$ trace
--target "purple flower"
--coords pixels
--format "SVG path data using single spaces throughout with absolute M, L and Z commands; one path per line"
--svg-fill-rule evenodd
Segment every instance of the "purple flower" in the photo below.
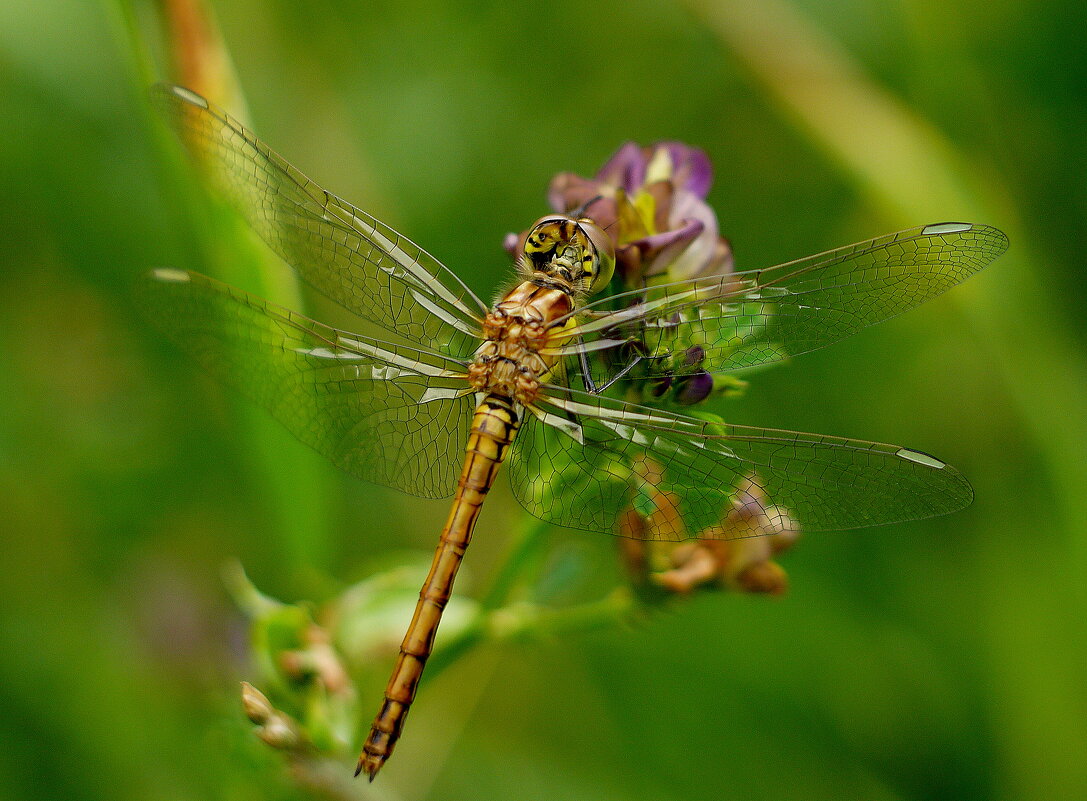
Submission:
M 668 392 L 672 385 L 672 376 L 665 376 L 651 379 L 648 385 L 648 392 L 652 398 L 661 398 Z
M 729 273 L 732 269 L 732 253 L 727 241 L 719 233 L 716 215 L 704 200 L 712 182 L 712 169 L 704 151 L 676 142 L 662 142 L 644 148 L 630 142 L 623 145 L 591 179 L 568 173 L 560 173 L 552 181 L 547 195 L 553 210 L 567 214 L 588 204 L 583 213 L 611 235 L 616 246 L 617 271 L 628 288 L 638 288 L 653 283 Z M 527 233 L 507 236 L 504 245 L 513 255 L 519 255 Z
M 676 391 L 675 401 L 682 405 L 693 405 L 701 402 L 707 398 L 713 390 L 714 386 L 713 377 L 708 372 L 700 371 L 682 379 Z

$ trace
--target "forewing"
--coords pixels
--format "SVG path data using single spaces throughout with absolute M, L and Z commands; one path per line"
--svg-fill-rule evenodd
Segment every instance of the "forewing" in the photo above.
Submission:
M 265 408 L 301 440 L 354 476 L 431 499 L 451 495 L 455 489 L 474 408 L 461 362 L 425 351 L 341 332 L 197 273 L 163 269 L 151 273 L 140 283 L 141 304 L 154 323 L 210 372 Z
M 564 388 L 549 387 L 527 412 L 508 464 L 515 495 L 530 513 L 558 525 L 617 534 L 619 517 L 632 509 L 653 523 L 639 537 L 676 541 L 691 537 L 726 539 L 763 534 L 758 515 L 780 525 L 796 520 L 802 530 L 839 530 L 929 517 L 953 512 L 969 504 L 974 494 L 969 484 L 957 470 L 926 454 L 891 445 L 796 432 L 711 423 Z M 738 504 L 744 507 L 742 519 L 731 513 Z
M 901 314 L 946 291 L 988 265 L 1008 248 L 1007 236 L 993 227 L 962 223 L 944 223 L 915 228 L 766 269 L 684 281 L 603 299 L 581 308 L 581 323 L 563 332 L 563 355 L 575 354 L 580 340 L 587 345 L 599 340 L 639 341 L 643 352 L 652 356 L 640 365 L 650 376 L 698 372 L 731 372 L 805 353 L 846 337 L 866 327 Z M 705 358 L 684 360 L 683 355 L 701 347 Z M 613 303 L 618 311 L 603 311 Z
M 479 322 L 487 309 L 457 276 L 421 248 L 386 225 L 317 185 L 269 148 L 233 118 L 188 89 L 160 84 L 153 89 L 153 100 L 175 128 L 198 162 L 207 168 L 216 183 L 247 218 L 259 235 L 313 287 L 353 312 L 421 346 L 459 357 L 470 357 L 478 343 Z

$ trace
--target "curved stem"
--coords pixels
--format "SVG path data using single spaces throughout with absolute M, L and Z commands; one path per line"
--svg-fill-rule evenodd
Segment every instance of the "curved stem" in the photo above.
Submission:
M 432 678 L 480 643 L 509 640 L 516 638 L 549 636 L 559 632 L 588 630 L 619 621 L 634 610 L 637 601 L 629 588 L 622 585 L 601 599 L 560 609 L 554 609 L 530 603 L 509 604 L 509 597 L 538 557 L 548 523 L 526 515 L 510 550 L 497 572 L 491 586 L 485 594 L 472 621 L 459 632 L 455 638 L 442 644 L 432 655 L 428 664 L 428 679 Z
M 480 615 L 504 605 L 507 601 L 517 583 L 539 554 L 543 535 L 551 525 L 545 521 L 525 515 L 515 539 L 488 590 L 480 601 Z

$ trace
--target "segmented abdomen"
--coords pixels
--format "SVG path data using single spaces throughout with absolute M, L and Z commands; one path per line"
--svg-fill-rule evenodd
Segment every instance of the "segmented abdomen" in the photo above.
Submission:
M 483 503 L 518 428 L 518 416 L 509 398 L 492 394 L 485 397 L 476 410 L 466 450 L 466 455 L 456 494 L 427 578 L 423 585 L 413 618 L 402 643 L 397 661 L 387 686 L 382 706 L 373 723 L 359 760 L 355 775 L 365 771 L 371 781 L 391 754 L 401 732 L 426 662 L 432 650 L 435 635 L 461 562 Z

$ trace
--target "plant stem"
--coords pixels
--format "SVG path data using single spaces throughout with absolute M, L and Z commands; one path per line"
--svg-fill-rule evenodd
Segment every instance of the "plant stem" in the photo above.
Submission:
M 523 575 L 539 553 L 543 535 L 550 525 L 545 521 L 525 515 L 517 533 L 516 538 L 498 571 L 489 589 L 480 601 L 480 616 L 505 604 L 508 600 L 517 582 Z
M 637 607 L 636 598 L 629 587 L 619 586 L 602 598 L 582 604 L 557 609 L 530 603 L 520 603 L 493 610 L 482 610 L 469 626 L 461 630 L 454 640 L 444 644 L 432 654 L 427 666 L 427 676 L 429 680 L 457 661 L 473 648 L 484 642 L 524 641 L 537 640 L 567 633 L 588 631 L 615 624 L 628 617 Z

